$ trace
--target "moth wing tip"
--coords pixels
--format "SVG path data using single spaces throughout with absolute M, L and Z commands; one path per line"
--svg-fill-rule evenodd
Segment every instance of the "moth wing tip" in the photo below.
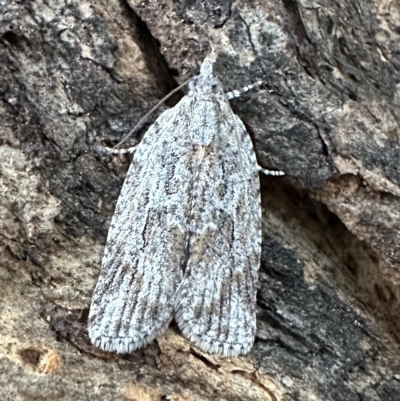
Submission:
M 111 352 L 115 352 L 121 354 L 129 354 L 143 347 L 152 341 L 154 338 L 135 339 L 128 337 L 114 337 L 100 336 L 102 337 L 90 338 L 93 345 L 100 349 L 104 351 Z
M 149 344 L 157 337 L 165 332 L 169 325 L 170 320 L 148 333 L 140 333 L 136 336 L 127 336 L 123 337 L 118 335 L 112 336 L 106 335 L 96 332 L 96 330 L 93 326 L 89 326 L 89 337 L 92 344 L 103 351 L 120 353 L 121 354 L 129 354 Z
M 249 353 L 254 343 L 254 338 L 250 339 L 246 337 L 240 338 L 235 342 L 221 341 L 217 340 L 206 333 L 204 334 L 197 334 L 196 325 L 191 325 L 186 322 L 178 322 L 178 325 L 183 334 L 194 344 L 202 350 L 208 353 L 215 354 L 225 357 L 235 357 Z

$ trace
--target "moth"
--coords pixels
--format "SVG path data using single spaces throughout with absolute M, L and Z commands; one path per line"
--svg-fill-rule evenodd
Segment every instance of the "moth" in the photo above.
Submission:
M 213 75 L 212 62 L 207 57 L 201 67 L 200 74 L 189 83 L 189 91 L 176 106 L 164 112 L 147 131 L 136 150 L 113 215 L 102 262 L 101 273 L 93 295 L 89 317 L 89 336 L 94 345 L 104 350 L 128 353 L 144 346 L 163 333 L 174 318 L 183 335 L 204 351 L 225 356 L 235 356 L 248 353 L 253 345 L 256 329 L 256 291 L 261 250 L 261 213 L 259 176 L 260 168 L 257 162 L 252 143 L 240 118 L 233 113 L 228 100 L 238 95 L 237 91 L 225 95 L 219 79 Z M 282 172 L 268 172 L 280 176 Z

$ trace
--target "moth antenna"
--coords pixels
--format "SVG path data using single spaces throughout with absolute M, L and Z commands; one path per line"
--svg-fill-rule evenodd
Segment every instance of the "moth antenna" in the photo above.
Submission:
M 173 95 L 189 83 L 188 82 L 193 78 L 190 78 L 182 84 L 176 88 L 159 101 L 154 107 L 145 114 L 133 128 L 120 142 L 115 145 L 112 149 L 115 149 L 128 140 L 137 129 L 141 127 L 141 126 L 154 111 L 162 104 Z
M 242 89 L 238 90 L 234 90 L 226 93 L 225 95 L 228 100 L 241 96 L 244 93 L 249 91 L 253 89 L 253 88 L 260 87 L 263 83 L 262 81 L 258 81 L 254 83 L 244 87 Z
M 260 165 L 259 167 L 259 171 L 263 173 L 264 175 L 277 176 L 283 176 L 286 174 L 282 171 L 273 170 L 269 170 L 262 168 Z

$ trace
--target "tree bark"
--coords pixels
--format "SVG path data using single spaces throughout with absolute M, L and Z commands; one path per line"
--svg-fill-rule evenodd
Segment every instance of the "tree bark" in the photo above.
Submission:
M 391 401 L 400 400 L 400 321 L 399 317 L 400 251 L 400 1 L 312 0 L 167 1 L 13 0 L 0 3 L 0 122 L 0 247 L 0 394 L 2 400 L 274 400 Z M 98 275 L 109 223 L 130 161 L 128 157 L 100 156 L 95 151 L 96 144 L 115 145 L 150 107 L 179 84 L 197 73 L 200 64 L 210 51 L 216 55 L 215 71 L 228 91 L 262 79 L 262 89 L 232 101 L 233 108 L 247 126 L 262 167 L 284 170 L 286 178 L 261 177 L 264 239 L 258 296 L 257 338 L 253 350 L 245 357 L 226 359 L 204 353 L 184 338 L 174 324 L 150 345 L 128 356 L 102 352 L 90 344 L 87 333 L 87 318 L 91 297 Z M 170 99 L 158 112 L 177 103 L 183 92 Z M 132 141 L 139 141 L 151 118 Z

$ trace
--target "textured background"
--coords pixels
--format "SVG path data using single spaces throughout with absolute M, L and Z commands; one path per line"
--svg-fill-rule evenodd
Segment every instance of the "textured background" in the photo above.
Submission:
M 341 401 L 398 400 L 400 391 L 400 290 L 400 128 L 400 1 L 312 0 L 173 1 L 63 0 L 34 1 L 0 0 L 0 396 L 1 400 L 324 400 Z M 264 241 L 258 300 L 258 336 L 249 356 L 228 360 L 204 354 L 184 339 L 174 325 L 152 344 L 130 356 L 102 353 L 89 343 L 86 326 L 91 295 L 96 282 L 109 222 L 129 163 L 129 158 L 97 156 L 94 145 L 117 143 L 157 100 L 196 72 L 203 59 L 211 50 L 218 54 L 215 69 L 227 90 L 236 89 L 262 78 L 265 87 L 233 101 L 233 108 L 246 124 L 262 167 L 283 169 L 287 174 L 286 178 L 261 177 L 264 212 Z M 164 107 L 171 107 L 180 99 L 176 95 Z M 138 140 L 152 119 L 137 133 Z

